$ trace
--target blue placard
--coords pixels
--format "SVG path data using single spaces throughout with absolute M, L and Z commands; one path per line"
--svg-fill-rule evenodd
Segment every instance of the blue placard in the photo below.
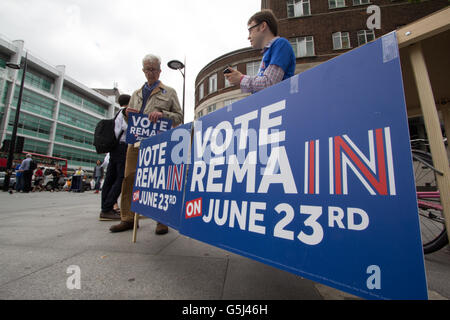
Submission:
M 188 236 L 353 294 L 370 299 L 427 299 L 427 289 L 419 224 L 402 77 L 395 32 L 362 46 L 269 88 L 203 117 L 194 123 L 193 144 L 180 232 Z
M 157 134 L 171 129 L 172 125 L 172 119 L 162 118 L 155 122 L 150 121 L 147 114 L 143 114 L 139 113 L 129 112 L 128 115 L 128 126 L 126 136 L 126 143 L 131 144 L 156 135 Z
M 174 129 L 167 131 L 141 141 L 139 151 L 132 198 L 131 210 L 138 213 L 149 217 L 155 220 L 178 230 L 179 226 L 184 194 L 185 176 L 189 159 L 189 152 L 191 136 L 191 129 L 192 123 L 179 126 Z

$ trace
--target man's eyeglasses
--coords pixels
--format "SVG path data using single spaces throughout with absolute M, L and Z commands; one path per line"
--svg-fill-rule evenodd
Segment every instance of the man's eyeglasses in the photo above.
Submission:
M 248 32 L 250 33 L 252 29 L 253 29 L 261 24 L 262 24 L 262 22 L 265 22 L 263 21 L 258 23 L 248 28 Z
M 145 68 L 142 70 L 146 73 L 153 72 L 158 72 L 161 70 L 159 69 L 149 68 Z

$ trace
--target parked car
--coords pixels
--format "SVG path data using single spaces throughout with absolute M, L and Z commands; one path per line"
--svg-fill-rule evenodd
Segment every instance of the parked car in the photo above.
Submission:
M 49 191 L 53 189 L 53 174 L 54 168 L 50 167 L 44 167 L 43 174 L 44 172 L 44 180 L 43 185 L 45 188 L 45 189 Z M 65 183 L 65 177 L 61 175 L 58 182 L 59 188 L 61 190 Z
M 15 173 L 12 173 L 12 175 L 10 177 L 9 187 L 13 189 L 15 189 L 16 183 L 16 178 Z M 0 188 L 3 188 L 4 184 L 5 177 L 6 173 L 4 172 L 0 172 Z

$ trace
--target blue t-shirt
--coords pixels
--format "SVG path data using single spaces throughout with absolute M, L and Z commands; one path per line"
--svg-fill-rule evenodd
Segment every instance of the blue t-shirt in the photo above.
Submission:
M 21 165 L 22 164 L 18 164 L 15 169 L 16 175 L 16 177 L 18 177 L 22 176 L 22 172 L 17 171 L 20 169 Z
M 284 71 L 284 76 L 282 80 L 289 78 L 294 75 L 296 65 L 296 61 L 295 54 L 292 47 L 290 43 L 287 39 L 279 37 L 275 40 L 268 49 L 264 52 L 262 62 L 259 70 L 258 75 L 262 76 L 265 70 L 268 66 L 272 64 L 281 67 Z

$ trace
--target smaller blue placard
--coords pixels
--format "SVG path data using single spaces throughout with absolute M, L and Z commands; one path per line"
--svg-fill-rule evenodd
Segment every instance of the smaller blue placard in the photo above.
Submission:
M 126 135 L 126 143 L 131 144 L 156 135 L 158 133 L 170 130 L 172 126 L 172 119 L 162 118 L 155 122 L 151 122 L 147 114 L 128 112 L 128 127 Z
M 184 191 L 187 168 L 189 160 L 189 153 L 191 137 L 191 129 L 192 123 L 188 123 L 177 127 L 173 129 L 156 135 L 141 141 L 139 151 L 134 184 L 131 208 L 132 211 L 151 218 L 175 229 L 179 230 L 180 221 L 182 206 L 184 199 Z

